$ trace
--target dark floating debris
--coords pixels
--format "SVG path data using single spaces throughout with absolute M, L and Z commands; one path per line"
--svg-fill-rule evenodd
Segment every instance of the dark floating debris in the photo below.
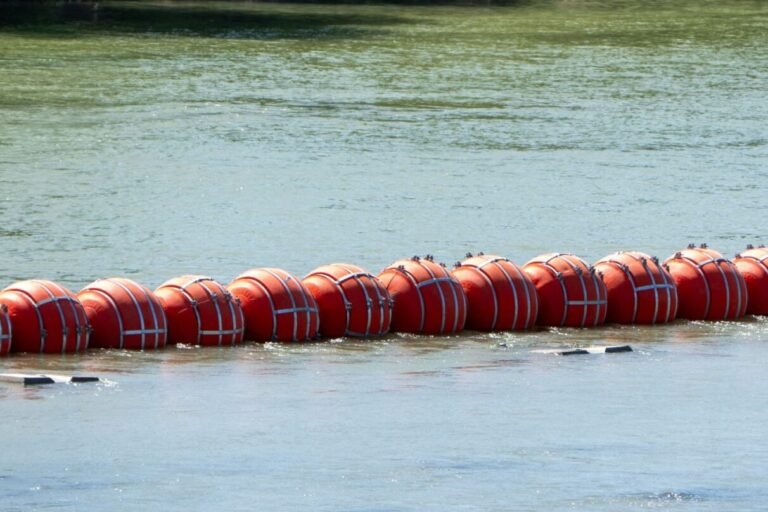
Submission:
M 629 352 L 633 352 L 631 345 L 619 345 L 617 346 L 597 346 L 581 348 L 565 349 L 556 349 L 534 350 L 533 352 L 539 353 L 559 355 L 563 356 L 597 354 Z
M 78 383 L 99 382 L 101 378 L 90 376 L 72 376 L 48 374 L 31 374 L 9 373 L 4 373 L 0 375 L 0 381 L 25 385 L 38 385 L 64 383 Z

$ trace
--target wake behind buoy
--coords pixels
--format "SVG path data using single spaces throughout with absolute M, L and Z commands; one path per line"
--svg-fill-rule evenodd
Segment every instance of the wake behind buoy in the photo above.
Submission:
M 286 271 L 274 268 L 261 268 L 250 270 L 240 275 L 226 288 L 240 300 L 245 318 L 245 339 L 252 341 L 273 341 L 292 342 L 316 340 L 319 328 L 319 317 L 317 303 L 301 281 Z
M 312 295 L 317 303 L 320 317 L 320 329 L 324 337 L 336 338 L 346 336 L 363 338 L 384 335 L 389 331 L 392 317 L 392 298 L 378 279 L 361 268 L 350 264 L 330 264 L 318 268 L 309 273 L 302 282 Z
M 3 304 L 0 304 L 0 356 L 6 356 L 10 351 L 11 347 L 12 329 L 7 306 Z
M 671 276 L 659 263 L 657 259 L 640 252 L 618 252 L 607 256 L 595 263 L 594 267 L 602 274 L 608 295 L 608 306 L 606 322 L 622 324 L 652 324 L 670 322 L 676 318 L 678 303 L 677 289 Z
M 755 315 L 768 315 L 768 248 L 763 246 L 757 247 L 748 246 L 747 250 L 736 255 L 733 261 L 735 266 L 744 279 L 748 290 L 747 313 Z
M 243 342 L 245 327 L 244 315 L 239 300 L 220 284 L 211 278 L 206 276 L 188 275 L 171 279 L 162 284 L 155 292 L 166 315 L 168 322 L 168 342 L 172 344 L 184 343 L 202 346 L 211 346 L 234 345 Z
M 0 304 L 7 306 L 13 330 L 11 348 L 12 352 L 55 353 L 79 352 L 88 348 L 90 333 L 87 317 L 81 304 L 73 293 L 59 284 L 45 280 L 28 280 L 15 283 L 0 292 Z
M 417 257 L 397 261 L 383 270 L 378 277 L 391 296 L 394 303 L 392 321 L 392 331 L 397 332 L 424 334 L 449 334 L 461 331 L 465 326 L 467 307 L 466 297 L 460 283 L 443 265 L 434 262 L 430 255 L 422 259 Z
M 457 264 L 452 273 L 460 283 L 466 295 L 468 306 L 466 328 L 481 331 L 501 331 L 529 329 L 535 325 L 538 313 L 538 298 L 535 286 L 527 275 L 509 259 L 493 255 L 485 255 L 481 253 L 475 256 L 468 254 L 466 259 Z
M 607 311 L 607 291 L 600 275 L 582 259 L 571 254 L 551 253 L 538 256 L 525 264 L 523 268 L 535 285 L 539 298 L 539 315 L 537 324 L 544 326 L 558 326 L 579 327 L 596 326 L 604 323 Z
M 693 320 L 732 320 L 742 317 L 745 313 L 748 301 L 748 294 L 745 281 L 732 262 L 722 256 L 719 252 L 709 249 L 704 245 L 698 248 L 690 244 L 687 249 L 676 253 L 665 261 L 664 265 L 674 280 L 678 290 L 679 301 L 678 318 Z
M 109 278 L 95 281 L 79 292 L 78 297 L 84 308 L 92 329 L 91 343 L 93 347 L 139 350 L 158 349 L 164 348 L 167 338 L 167 328 L 166 317 L 155 295 L 147 288 L 129 279 L 123 278 Z

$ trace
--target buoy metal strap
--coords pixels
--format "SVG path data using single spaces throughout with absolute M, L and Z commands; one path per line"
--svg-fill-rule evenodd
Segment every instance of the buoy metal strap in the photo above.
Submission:
M 425 322 L 425 304 L 423 296 L 418 281 L 412 273 L 403 266 L 399 265 L 390 267 L 390 269 L 394 270 L 401 273 L 409 280 L 416 290 L 419 298 L 420 306 L 420 312 L 419 331 L 423 330 Z
M 112 296 L 105 292 L 104 290 L 94 288 L 85 290 L 96 293 L 104 297 L 110 304 L 113 313 L 117 320 L 120 335 L 119 339 L 118 348 L 123 350 L 124 346 L 124 336 L 125 334 L 122 316 L 119 309 Z
M 312 313 L 317 313 L 317 309 L 310 306 L 304 293 L 304 289 L 299 285 L 299 290 L 304 300 L 304 305 L 300 306 L 296 304 L 296 300 L 293 296 L 289 283 L 295 279 L 286 273 L 285 277 L 282 277 L 272 270 L 268 269 L 263 270 L 279 281 L 291 301 L 291 308 L 283 308 L 275 310 L 274 305 L 272 310 L 275 316 L 275 337 L 277 334 L 277 316 L 289 314 L 293 314 L 293 341 L 298 341 L 299 327 L 299 313 L 305 313 L 307 316 L 307 326 L 304 337 L 309 338 L 310 321 Z
M 267 299 L 270 306 L 270 310 L 272 318 L 272 323 L 273 327 L 271 336 L 273 340 L 277 338 L 277 334 L 278 320 L 275 305 L 269 290 L 259 279 L 254 277 L 246 276 L 245 279 L 247 279 L 260 288 Z
M 565 324 L 567 317 L 569 301 L 568 296 L 567 288 L 566 288 L 562 273 L 549 262 L 561 255 L 556 254 L 549 258 L 544 260 L 534 260 L 534 262 L 540 264 L 552 274 L 558 281 L 560 285 L 564 303 L 563 311 L 560 324 L 561 326 Z
M 599 322 L 600 318 L 600 305 L 607 305 L 607 290 L 605 297 L 601 298 L 601 287 L 598 281 L 601 278 L 597 276 L 593 268 L 591 268 L 590 273 L 597 296 L 597 300 L 595 302 L 596 308 L 594 321 L 593 326 L 597 326 Z M 585 307 L 584 315 L 586 316 L 586 309 Z
M 384 327 L 386 323 L 385 318 L 385 302 L 388 298 L 382 294 L 379 285 L 376 284 L 376 278 L 372 274 L 365 272 L 355 272 L 351 267 L 341 266 L 351 274 L 341 280 L 354 278 L 362 289 L 366 298 L 367 312 L 367 319 L 365 337 L 369 336 L 371 331 L 372 315 L 372 310 L 373 306 L 372 299 L 364 282 L 363 278 L 367 279 L 369 283 L 372 283 L 376 293 L 376 298 L 379 308 L 379 326 L 376 330 L 376 335 L 380 335 L 384 334 Z M 359 336 L 361 334 L 349 330 L 349 335 Z
M 165 315 L 158 303 L 150 294 L 150 292 L 143 285 L 140 289 L 144 296 L 148 305 L 149 305 L 153 320 L 154 330 L 154 349 L 158 348 L 161 334 L 167 334 L 167 327 L 165 324 Z M 161 323 L 163 324 L 161 328 Z
M 272 270 L 264 269 L 264 271 L 273 276 L 281 285 L 286 292 L 292 304 L 291 308 L 285 308 L 278 310 L 272 310 L 275 317 L 275 334 L 277 327 L 277 317 L 281 314 L 294 314 L 292 341 L 297 341 L 298 323 L 298 313 L 302 311 L 297 306 L 291 290 L 282 277 Z M 285 278 L 290 282 L 290 276 Z
M 517 276 L 522 283 L 526 298 L 527 309 L 526 316 L 526 322 L 525 327 L 528 328 L 531 324 L 531 316 L 533 308 L 531 306 L 532 302 L 531 297 L 531 292 L 528 285 L 528 280 L 518 266 L 506 258 L 498 257 L 492 260 L 495 264 L 499 261 L 505 261 L 510 263 L 515 270 Z M 497 264 L 498 268 L 502 271 L 512 289 L 515 302 L 515 318 L 513 326 L 517 326 L 518 312 L 518 304 L 519 302 L 516 288 L 513 284 L 512 278 L 503 266 Z M 534 294 L 533 296 L 538 308 L 538 295 Z
M 222 346 L 224 332 L 222 311 L 218 300 L 217 294 L 207 286 L 203 280 L 198 280 L 197 283 L 206 293 L 216 309 L 217 323 L 217 330 L 210 330 L 205 333 L 201 332 L 201 336 L 206 335 L 218 336 L 218 341 L 217 346 Z M 234 315 L 232 316 L 232 321 L 235 322 Z
M 50 289 L 44 282 L 40 281 L 35 282 L 40 285 L 50 297 L 50 300 L 45 301 L 46 304 L 52 303 L 56 306 L 59 316 L 62 328 L 62 353 L 66 353 L 66 348 L 68 335 L 68 331 L 64 314 L 63 310 L 61 306 L 60 301 L 61 297 L 56 297 Z
M 440 283 L 451 279 L 446 276 L 439 278 L 434 274 L 430 268 L 420 261 L 416 262 L 423 267 L 429 274 L 431 278 L 425 281 L 421 282 L 417 285 L 419 288 L 430 285 L 435 284 L 440 296 L 441 304 L 441 316 L 440 333 L 444 332 L 446 317 L 446 300 Z
M 187 302 L 191 305 L 193 313 L 194 313 L 197 327 L 196 332 L 198 333 L 197 336 L 196 343 L 198 346 L 201 342 L 202 334 L 202 321 L 199 310 L 198 303 L 187 290 L 187 287 L 195 282 L 195 280 L 182 286 L 174 286 L 174 288 L 180 292 L 187 300 Z
M 342 267 L 350 273 L 345 279 L 354 279 L 357 284 L 362 290 L 365 298 L 366 306 L 366 327 L 364 333 L 359 333 L 352 331 L 348 328 L 349 324 L 349 312 L 348 314 L 347 327 L 346 331 L 348 336 L 361 336 L 368 337 L 370 333 L 372 318 L 372 314 L 373 302 L 368 292 L 367 286 L 363 280 L 365 278 L 371 281 L 374 277 L 365 272 L 354 272 L 350 269 L 346 267 Z M 380 320 L 380 324 L 383 323 L 383 316 Z M 380 326 L 377 333 L 381 330 Z M 381 303 L 380 298 L 378 303 Z
M 591 305 L 589 300 L 587 287 L 583 275 L 583 269 L 576 263 L 572 261 L 569 254 L 565 254 L 560 257 L 568 264 L 579 278 L 583 296 L 584 297 L 583 301 L 566 301 L 566 305 L 568 306 L 572 305 L 585 306 L 583 309 L 581 325 L 582 327 L 586 325 L 588 307 L 585 307 Z
M 368 273 L 355 270 L 343 265 L 337 265 L 349 273 L 341 278 L 337 278 L 330 273 L 322 272 L 315 274 L 324 278 L 333 283 L 341 295 L 344 303 L 346 316 L 345 331 L 345 336 L 364 337 L 369 337 L 371 329 L 373 302 L 363 278 L 373 281 L 374 277 Z M 346 293 L 341 285 L 345 282 L 354 279 L 362 290 L 365 297 L 366 305 L 366 327 L 364 333 L 353 331 L 349 328 L 352 303 L 348 298 Z M 380 312 L 380 324 L 377 330 L 377 335 L 381 335 L 383 330 L 384 320 L 384 306 L 383 301 L 386 299 L 380 295 L 377 287 L 377 296 Z
M 628 265 L 619 260 L 609 257 L 601 261 L 612 264 L 622 271 L 630 283 L 633 289 L 634 303 L 633 310 L 632 323 L 636 322 L 638 314 L 639 298 L 640 292 L 649 291 L 654 291 L 654 312 L 651 323 L 656 325 L 658 314 L 659 290 L 665 290 L 667 298 L 665 323 L 669 321 L 671 310 L 672 293 L 676 293 L 676 289 L 674 285 L 668 281 L 664 271 L 657 263 L 653 262 L 663 279 L 663 283 L 657 282 L 655 277 L 647 262 L 647 258 L 641 258 L 631 253 L 620 252 L 619 254 L 627 256 L 641 263 L 651 284 L 638 286 L 633 274 L 630 270 Z
M 233 346 L 236 342 L 236 336 L 244 333 L 244 319 L 242 310 L 236 310 L 233 304 L 235 300 L 229 292 L 210 277 L 206 276 L 197 276 L 180 286 L 176 285 L 172 286 L 183 294 L 192 307 L 197 323 L 197 338 L 196 342 L 198 345 L 202 344 L 202 336 L 218 336 L 218 345 L 221 346 L 223 342 L 223 336 L 233 336 L 231 343 Z M 198 301 L 193 298 L 188 289 L 195 284 L 199 285 L 207 294 L 216 309 L 218 329 L 204 329 L 202 325 L 202 320 Z M 232 325 L 232 329 L 225 329 L 223 325 L 223 320 L 224 314 L 218 299 L 219 295 L 223 296 L 228 307 Z M 207 281 L 214 283 L 218 289 L 218 293 L 212 289 L 204 283 Z
M 27 291 L 19 289 L 13 289 L 13 291 L 19 294 L 23 297 L 30 303 L 34 310 L 38 321 L 38 325 L 40 336 L 40 353 L 44 352 L 47 334 L 45 327 L 43 318 L 36 301 Z
M 587 321 L 587 307 L 592 305 L 598 306 L 598 310 L 596 311 L 594 325 L 599 323 L 600 314 L 599 307 L 607 305 L 607 296 L 601 298 L 600 287 L 597 281 L 598 277 L 594 273 L 590 272 L 583 260 L 571 254 L 565 253 L 554 253 L 542 260 L 538 260 L 559 280 L 561 287 L 565 305 L 560 326 L 566 323 L 569 306 L 584 306 L 582 316 L 581 327 L 585 326 Z M 561 258 L 573 271 L 579 278 L 583 296 L 583 300 L 570 299 L 564 281 L 562 273 L 550 263 L 553 259 Z M 597 296 L 595 299 L 590 299 L 584 276 L 585 269 L 581 265 L 588 269 L 585 271 L 591 273 L 593 282 Z
M 474 267 L 470 266 L 470 268 L 474 268 L 483 279 L 484 279 L 491 291 L 493 300 L 493 317 L 490 328 L 491 332 L 495 330 L 497 322 L 499 310 L 497 292 L 495 287 L 491 279 L 483 269 L 489 262 L 487 262 L 479 266 Z M 517 318 L 517 300 L 515 300 L 515 322 Z M 513 284 L 508 280 L 510 286 Z M 512 287 L 513 291 L 514 293 L 514 287 Z
M 6 315 L 2 318 L 6 319 L 5 325 L 7 325 L 7 330 L 4 329 L 3 322 L 0 322 L 0 347 L 5 341 L 9 342 L 12 338 L 12 325 L 10 321 L 10 317 Z M 8 309 L 5 305 L 0 305 L 0 312 L 7 313 Z
M 706 276 L 700 266 L 698 262 L 688 256 L 680 255 L 681 256 L 675 255 L 677 259 L 678 259 L 690 265 L 696 269 L 705 285 L 704 287 L 705 291 L 705 299 L 706 297 L 705 305 L 704 318 L 708 315 L 710 307 L 711 299 L 711 295 L 710 286 Z
M 730 306 L 730 287 L 727 276 L 722 267 L 723 263 L 727 264 L 730 275 L 733 276 L 737 294 L 737 304 L 736 315 L 738 316 L 741 311 L 742 297 L 741 288 L 736 270 L 734 269 L 729 260 L 722 258 L 715 259 L 716 265 L 723 278 L 726 289 L 726 304 L 723 319 L 725 321 L 728 317 Z
M 318 313 L 317 307 L 312 307 L 305 293 L 304 289 L 298 281 L 298 289 L 302 296 L 304 305 L 298 306 L 291 289 L 288 285 L 291 281 L 297 281 L 291 275 L 287 274 L 282 278 L 276 271 L 269 269 L 262 269 L 277 279 L 281 284 L 291 301 L 292 306 L 289 308 L 283 308 L 275 311 L 273 304 L 273 314 L 275 317 L 273 337 L 276 337 L 277 321 L 276 316 L 283 314 L 293 314 L 294 316 L 292 341 L 298 341 L 298 316 L 301 312 L 306 314 L 306 330 L 304 338 L 308 339 L 311 326 L 311 313 Z
M 67 302 L 71 309 L 74 317 L 75 325 L 75 350 L 80 351 L 80 334 L 85 326 L 81 326 L 80 318 L 78 311 L 75 305 L 76 300 L 69 296 L 65 290 L 58 285 L 54 284 L 62 296 L 56 297 L 44 280 L 32 280 L 42 287 L 52 300 L 47 301 L 54 303 L 58 311 L 62 327 L 62 353 L 66 353 L 67 339 L 69 335 L 69 330 L 67 327 L 64 312 L 62 308 L 61 302 Z M 87 341 L 89 333 L 87 328 L 85 328 L 86 338 L 86 349 L 87 347 Z
M 151 328 L 147 326 L 144 314 L 137 298 L 133 291 L 122 283 L 113 279 L 107 279 L 107 281 L 121 288 L 130 298 L 138 314 L 140 323 L 140 329 L 128 332 L 125 334 L 132 334 L 141 335 L 141 350 L 145 349 L 147 335 L 154 335 L 154 349 L 158 347 L 160 334 L 166 331 L 159 327 L 158 320 L 151 300 L 148 300 L 153 318 L 155 327 Z
M 523 284 L 523 288 L 525 293 L 527 307 L 525 328 L 531 327 L 532 318 L 531 317 L 533 309 L 532 304 L 531 291 L 528 286 L 529 281 L 525 276 L 518 266 L 511 262 L 510 261 L 519 279 Z M 506 277 L 511 283 L 511 277 L 504 268 L 500 266 Z M 538 297 L 534 292 L 533 299 L 536 303 L 538 309 Z M 515 288 L 513 287 L 515 291 L 514 295 L 517 305 L 518 297 Z M 515 318 L 517 321 L 517 313 Z M 517 323 L 516 320 L 514 326 Z
M 621 270 L 632 286 L 633 292 L 633 308 L 632 323 L 636 322 L 638 312 L 639 298 L 638 294 L 639 290 L 633 275 L 626 264 L 618 260 L 607 258 L 604 262 L 612 264 Z M 655 316 L 654 321 L 655 323 Z

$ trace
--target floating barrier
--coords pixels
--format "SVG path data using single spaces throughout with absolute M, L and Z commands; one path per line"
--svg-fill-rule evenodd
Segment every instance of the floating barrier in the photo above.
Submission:
M 324 337 L 335 338 L 345 336 L 363 338 L 374 336 L 381 336 L 389 332 L 392 319 L 392 300 L 386 289 L 378 279 L 361 268 L 350 264 L 332 264 L 316 268 L 301 281 L 316 301 L 319 311 L 321 332 Z
M 129 279 L 121 278 L 109 278 L 95 281 L 79 292 L 78 298 L 83 306 L 92 330 L 90 342 L 92 347 L 125 349 L 132 350 L 159 349 L 165 346 L 167 338 L 167 327 L 166 318 L 158 300 L 149 289 Z
M 245 338 L 250 341 L 272 341 L 291 342 L 308 341 L 316 339 L 319 329 L 319 317 L 317 303 L 301 281 L 284 270 L 273 268 L 251 269 L 240 275 L 228 286 L 228 290 L 240 300 L 245 318 Z
M 459 281 L 442 265 L 434 262 L 431 255 L 422 259 L 418 257 L 396 261 L 381 272 L 378 277 L 393 299 L 392 331 L 422 334 L 451 334 L 461 331 L 465 325 L 467 309 L 466 297 Z
M 507 258 L 480 253 L 459 262 L 451 273 L 431 256 L 400 260 L 387 267 L 376 277 L 354 264 L 333 264 L 316 268 L 302 281 L 282 269 L 260 268 L 244 272 L 226 287 L 205 276 L 181 276 L 165 282 L 154 293 L 140 284 L 121 278 L 102 279 L 85 287 L 78 296 L 54 282 L 43 280 L 19 281 L 0 292 L 0 357 L 10 352 L 61 353 L 84 351 L 88 346 L 139 350 L 161 348 L 167 343 L 186 343 L 198 345 L 232 345 L 245 341 L 305 342 L 325 337 L 372 337 L 394 332 L 434 335 L 456 334 L 465 328 L 482 331 L 523 330 L 533 326 L 588 327 L 608 322 L 623 324 L 651 324 L 669 322 L 677 317 L 692 320 L 733 320 L 749 314 L 768 315 L 768 248 L 750 246 L 731 261 L 711 249 L 691 245 L 660 264 L 657 259 L 640 252 L 618 252 L 601 259 L 592 267 L 572 254 L 552 253 L 538 256 L 520 268 Z
M 744 316 L 747 307 L 748 295 L 745 281 L 732 262 L 723 257 L 719 252 L 709 249 L 705 244 L 698 248 L 690 244 L 687 249 L 676 253 L 664 262 L 664 266 L 671 275 L 678 289 L 679 303 L 678 317 L 693 320 L 733 320 Z
M 595 263 L 594 267 L 602 276 L 608 293 L 608 307 L 605 322 L 623 324 L 653 324 L 670 322 L 676 318 L 678 303 L 677 289 L 671 276 L 659 263 L 658 259 L 640 252 L 618 252 L 607 256 Z
M 182 343 L 204 346 L 234 345 L 243 342 L 245 330 L 245 320 L 240 301 L 219 283 L 209 277 L 187 275 L 168 280 L 155 291 L 168 321 L 168 342 L 172 344 Z
M 525 264 L 523 268 L 535 286 L 539 297 L 539 314 L 537 324 L 544 326 L 556 326 L 581 327 L 596 326 L 604 323 L 607 311 L 607 291 L 601 276 L 582 259 L 571 254 L 551 253 L 538 256 Z
M 468 308 L 465 328 L 481 331 L 504 331 L 528 329 L 534 327 L 538 314 L 539 304 L 535 286 L 528 276 L 515 264 L 507 258 L 481 253 L 475 256 L 468 254 L 465 260 L 458 263 L 452 272 L 461 285 L 467 298 Z
M 11 348 L 12 329 L 7 306 L 3 304 L 0 304 L 0 356 L 5 356 L 10 352 Z
M 89 347 L 90 328 L 83 306 L 72 292 L 62 286 L 48 280 L 29 280 L 15 283 L 0 292 L 0 304 L 7 306 L 13 331 L 12 335 L 11 350 L 17 352 L 62 353 L 83 351 Z
M 744 279 L 748 290 L 747 313 L 755 315 L 768 315 L 768 248 L 761 246 L 756 248 L 750 245 L 746 251 L 736 255 L 733 261 L 737 269 Z

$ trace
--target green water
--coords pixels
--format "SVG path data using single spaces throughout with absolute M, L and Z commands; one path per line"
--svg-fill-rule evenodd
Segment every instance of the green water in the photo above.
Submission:
M 768 135 L 768 3 L 736 1 L 598 2 L 562 1 L 491 7 L 326 6 L 241 3 L 103 2 L 97 20 L 57 21 L 56 14 L 0 9 L 0 288 L 21 278 L 48 277 L 77 290 L 98 277 L 127 276 L 151 287 L 179 274 L 202 273 L 227 282 L 249 267 L 278 266 L 300 275 L 331 261 L 355 262 L 375 273 L 396 259 L 429 252 L 449 264 L 471 250 L 500 253 L 521 264 L 539 253 L 570 250 L 592 261 L 616 250 L 640 250 L 665 258 L 691 241 L 705 242 L 729 256 L 749 243 L 766 243 Z M 764 510 L 766 499 L 766 373 L 768 325 L 762 318 L 730 323 L 680 323 L 652 328 L 608 328 L 432 338 L 391 336 L 377 343 L 339 342 L 293 347 L 251 344 L 229 350 L 175 348 L 155 353 L 100 351 L 68 357 L 14 356 L 0 361 L 0 369 L 95 373 L 109 380 L 97 386 L 29 389 L 0 385 L 0 508 L 7 510 L 215 510 L 441 511 L 450 510 Z M 632 343 L 636 353 L 580 359 L 557 358 L 531 352 L 545 347 Z
M 406 254 L 431 252 L 450 262 L 469 250 L 496 251 L 521 262 L 543 251 L 569 250 L 594 259 L 619 248 L 644 250 L 664 257 L 689 241 L 705 241 L 729 254 L 763 235 L 766 132 L 767 34 L 764 2 L 547 2 L 500 8 L 364 6 L 309 6 L 239 3 L 104 3 L 97 22 L 7 25 L 0 31 L 0 169 L 4 199 L 0 204 L 5 279 L 44 274 L 76 287 L 98 275 L 126 273 L 155 284 L 180 271 L 205 271 L 226 280 L 253 264 L 282 265 L 299 274 L 329 260 L 350 260 L 377 269 Z

